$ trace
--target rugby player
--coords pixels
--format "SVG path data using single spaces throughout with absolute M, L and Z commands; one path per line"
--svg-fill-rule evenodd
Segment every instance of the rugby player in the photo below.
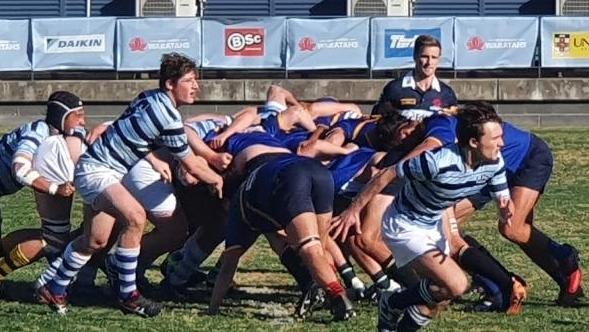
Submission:
M 144 91 L 133 101 L 127 109 L 80 158 L 75 170 L 75 185 L 85 204 L 84 215 L 86 226 L 83 234 L 68 244 L 62 256 L 62 262 L 53 278 L 44 286 L 37 289 L 37 297 L 61 313 L 66 311 L 66 288 L 95 252 L 105 247 L 117 217 L 126 222 L 113 253 L 106 259 L 109 282 L 117 291 L 119 307 L 125 312 L 147 317 L 155 316 L 162 310 L 160 305 L 143 297 L 137 290 L 135 280 L 141 240 L 146 222 L 146 215 L 142 206 L 120 182 L 129 169 L 150 152 L 159 147 L 166 147 L 185 167 L 190 174 L 204 182 L 213 184 L 220 193 L 223 183 L 222 178 L 203 166 L 204 161 L 197 159 L 188 147 L 181 117 L 177 107 L 195 102 L 199 90 L 195 63 L 184 56 L 174 53 L 163 56 L 160 71 L 159 89 Z
M 360 213 L 373 196 L 382 191 L 387 185 L 397 178 L 405 179 L 406 183 L 397 198 L 387 210 L 383 219 L 383 240 L 395 255 L 396 263 L 399 267 L 410 265 L 423 279 L 417 284 L 406 289 L 383 293 L 379 302 L 379 318 L 378 329 L 382 331 L 417 330 L 429 323 L 433 317 L 430 307 L 436 307 L 444 302 L 461 296 L 468 288 L 468 280 L 459 265 L 449 256 L 450 252 L 443 225 L 442 216 L 447 208 L 453 206 L 466 194 L 475 194 L 487 185 L 498 206 L 501 223 L 509 224 L 513 215 L 514 206 L 509 193 L 503 159 L 500 152 L 503 142 L 502 121 L 490 106 L 472 105 L 458 112 L 458 142 L 435 150 L 426 152 L 385 169 L 365 188 L 348 209 L 334 222 L 335 236 L 346 237 L 351 228 L 360 233 Z

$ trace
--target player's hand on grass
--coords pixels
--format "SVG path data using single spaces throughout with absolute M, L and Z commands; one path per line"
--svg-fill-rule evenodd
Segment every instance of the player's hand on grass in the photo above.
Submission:
M 330 228 L 330 232 L 332 237 L 336 240 L 345 241 L 349 234 L 351 230 L 357 234 L 361 234 L 360 211 L 352 206 L 349 207 L 349 208 L 343 211 L 340 215 L 333 218 Z

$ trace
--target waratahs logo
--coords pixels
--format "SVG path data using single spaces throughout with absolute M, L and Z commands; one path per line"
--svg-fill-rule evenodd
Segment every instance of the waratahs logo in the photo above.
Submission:
M 384 34 L 384 54 L 385 58 L 404 57 L 412 57 L 415 40 L 421 35 L 430 35 L 441 41 L 441 28 L 434 28 L 432 29 L 385 29 Z
M 298 43 L 299 49 L 302 52 L 312 52 L 314 51 L 316 47 L 316 43 L 312 38 L 308 37 L 304 37 L 300 39 Z
M 147 43 L 143 38 L 139 37 L 136 37 L 131 39 L 129 43 L 129 47 L 130 51 L 135 52 L 144 52 L 147 48 Z
M 469 39 L 466 44 L 467 50 L 472 51 L 482 51 L 485 47 L 485 41 L 479 36 L 474 36 L 470 38 Z

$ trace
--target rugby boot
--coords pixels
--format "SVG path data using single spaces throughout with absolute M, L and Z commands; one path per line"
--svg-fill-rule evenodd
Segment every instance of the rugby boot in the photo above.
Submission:
M 395 308 L 391 306 L 391 302 L 394 298 L 396 292 L 388 291 L 382 291 L 378 303 L 378 317 L 377 332 L 392 332 L 397 331 L 397 327 L 402 314 L 403 314 L 404 310 Z
M 583 274 L 579 264 L 580 262 L 579 254 L 576 248 L 568 244 L 562 244 L 571 252 L 566 259 L 559 261 L 563 278 L 565 282 L 561 287 L 557 301 L 557 304 L 566 307 L 575 306 L 580 298 L 584 296 L 582 285 Z
M 523 309 L 523 303 L 527 298 L 527 284 L 524 279 L 514 274 L 513 273 L 512 278 L 513 283 L 509 301 L 509 305 L 505 311 L 507 315 L 517 315 L 521 313 Z
M 348 298 L 344 292 L 336 296 L 329 299 L 330 305 L 330 311 L 332 314 L 334 321 L 341 321 L 348 320 L 356 315 L 353 309 L 352 302 Z
M 325 302 L 325 291 L 314 282 L 302 295 L 296 307 L 295 312 L 296 316 L 304 319 L 310 316 L 312 312 L 324 306 Z
M 35 289 L 35 296 L 39 303 L 49 305 L 51 309 L 55 310 L 58 314 L 62 315 L 66 314 L 68 310 L 67 305 L 66 295 L 56 295 L 52 294 L 48 287 L 44 285 Z
M 125 314 L 135 314 L 145 318 L 153 317 L 158 315 L 161 311 L 163 307 L 162 305 L 156 302 L 143 297 L 139 292 L 135 290 L 136 291 L 132 292 L 129 298 L 125 300 L 119 299 L 119 306 Z

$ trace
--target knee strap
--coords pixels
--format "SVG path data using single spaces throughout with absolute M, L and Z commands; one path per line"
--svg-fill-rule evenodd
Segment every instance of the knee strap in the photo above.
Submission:
M 321 245 L 321 242 L 320 237 L 316 236 L 317 235 L 312 235 L 301 240 L 298 244 L 296 248 L 297 253 L 301 251 L 303 249 L 307 247 L 318 245 Z

